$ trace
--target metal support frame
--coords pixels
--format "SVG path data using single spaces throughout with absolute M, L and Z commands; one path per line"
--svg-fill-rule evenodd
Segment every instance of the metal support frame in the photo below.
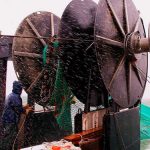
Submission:
M 7 64 L 7 58 L 0 58 L 0 119 L 1 120 L 2 113 L 4 105 L 5 98 L 6 88 L 6 78 Z M 0 128 L 1 128 L 2 124 L 0 120 Z M 1 138 L 1 134 L 0 136 Z
M 7 61 L 10 57 L 11 59 L 11 54 L 12 54 L 11 50 L 13 38 L 10 38 L 2 36 L 0 38 L 0 119 L 1 120 L 2 112 L 3 111 L 5 98 L 6 92 L 6 81 L 7 65 Z M 2 125 L 1 121 L 0 121 L 0 129 Z M 0 132 L 0 136 L 1 138 L 1 134 Z

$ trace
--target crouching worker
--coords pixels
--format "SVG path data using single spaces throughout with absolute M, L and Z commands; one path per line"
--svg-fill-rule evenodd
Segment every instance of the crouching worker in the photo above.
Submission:
M 25 106 L 24 108 L 22 105 L 22 100 L 21 95 L 23 87 L 21 83 L 19 81 L 15 81 L 14 80 L 13 85 L 12 93 L 9 94 L 5 101 L 5 104 L 2 116 L 3 132 L 3 136 L 1 140 L 0 141 L 0 150 L 12 150 L 12 147 L 14 143 L 14 141 L 17 135 L 18 131 L 18 124 L 20 120 L 21 114 L 23 113 L 27 114 L 31 111 L 32 111 L 31 107 Z

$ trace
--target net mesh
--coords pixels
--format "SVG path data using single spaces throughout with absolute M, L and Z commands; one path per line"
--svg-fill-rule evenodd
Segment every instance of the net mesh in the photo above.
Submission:
M 141 104 L 140 109 L 140 138 L 141 140 L 145 140 L 150 139 L 150 107 L 143 104 Z
M 52 96 L 52 97 L 49 104 L 52 105 L 56 106 L 55 113 L 56 118 L 59 125 L 63 130 L 70 132 L 72 132 L 72 127 L 71 110 L 71 106 L 73 95 L 67 84 L 67 83 L 64 78 L 63 75 L 61 64 L 60 60 L 58 63 L 58 68 L 57 68 L 55 84 L 54 89 Z

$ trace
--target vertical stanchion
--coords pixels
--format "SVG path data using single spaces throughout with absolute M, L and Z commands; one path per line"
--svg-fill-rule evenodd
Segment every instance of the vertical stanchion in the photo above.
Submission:
M 0 58 L 0 129 L 2 125 L 1 118 L 4 105 L 6 90 L 6 77 L 7 63 L 7 58 Z M 1 133 L 0 136 L 1 138 Z

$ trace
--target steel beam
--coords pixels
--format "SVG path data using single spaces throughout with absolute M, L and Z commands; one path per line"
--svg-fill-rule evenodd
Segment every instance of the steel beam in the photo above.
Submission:
M 11 58 L 12 56 L 12 47 L 13 37 L 1 36 L 0 39 L 0 58 Z
M 4 59 L 0 58 L 0 129 L 2 125 L 1 120 L 2 113 L 4 106 L 5 97 L 6 91 L 6 78 L 7 64 L 7 58 L 2 58 Z M 1 138 L 1 134 L 0 136 Z

